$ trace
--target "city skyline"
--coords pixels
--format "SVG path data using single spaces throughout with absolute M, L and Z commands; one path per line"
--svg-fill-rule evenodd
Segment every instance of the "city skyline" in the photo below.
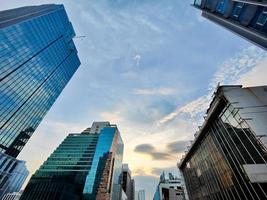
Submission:
M 119 125 L 123 139 L 126 145 L 124 162 L 129 163 L 136 181 L 137 190 L 145 188 L 148 200 L 152 198 L 158 181 L 158 176 L 163 170 L 177 172 L 176 164 L 177 160 L 183 153 L 197 128 L 201 124 L 204 111 L 208 108 L 210 98 L 218 83 L 227 84 L 262 85 L 267 84 L 265 76 L 266 72 L 266 53 L 259 48 L 202 18 L 199 11 L 191 7 L 189 1 L 179 2 L 168 0 L 163 2 L 159 1 L 123 1 L 115 0 L 110 2 L 104 1 L 86 3 L 82 1 L 73 2 L 67 1 L 34 1 L 26 0 L 22 2 L 16 0 L 9 2 L 3 2 L 2 10 L 28 5 L 50 3 L 63 3 L 72 22 L 77 35 L 75 42 L 78 49 L 82 65 L 39 127 L 19 158 L 26 160 L 32 174 L 63 138 L 71 131 L 75 132 L 85 128 L 87 124 L 97 120 L 106 120 Z

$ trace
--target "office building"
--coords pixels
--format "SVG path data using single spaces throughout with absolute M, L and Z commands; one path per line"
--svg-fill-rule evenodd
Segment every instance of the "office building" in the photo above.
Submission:
M 54 200 L 62 199 L 67 200 L 79 200 L 83 199 L 93 200 L 97 199 L 102 200 L 120 200 L 122 189 L 120 180 L 120 176 L 122 172 L 123 142 L 118 129 L 116 125 L 112 125 L 108 122 L 94 122 L 91 128 L 87 129 L 80 134 L 74 133 L 69 134 L 59 146 L 35 173 L 31 178 L 22 195 L 20 200 L 41 200 L 45 199 Z
M 80 64 L 74 44 L 72 40 L 75 34 L 71 24 L 64 9 L 63 5 L 44 5 L 40 6 L 31 6 L 2 11 L 0 11 L 0 110 L 0 155 L 6 159 L 1 159 L 0 166 L 5 165 L 5 160 L 10 160 L 9 156 L 16 158 L 35 130 L 56 99 L 77 69 Z M 5 186 L 12 181 L 2 177 L 1 181 Z M 10 159 L 15 163 L 21 163 L 21 161 Z M 1 171 L 6 174 L 12 173 L 9 171 Z M 0 189 L 2 196 L 4 191 Z M 21 172 L 24 173 L 24 167 Z
M 21 192 L 14 192 L 12 193 L 8 193 L 3 196 L 2 200 L 19 200 L 21 196 Z
M 198 199 L 238 199 L 242 200 L 267 199 L 267 134 L 267 86 L 251 87 L 244 88 L 241 86 L 219 86 L 215 92 L 212 101 L 205 117 L 205 121 L 196 134 L 191 146 L 178 165 L 183 175 L 185 182 L 189 198 L 193 200 Z
M 42 5 L 17 8 L 0 12 L 0 39 L 1 43 L 0 56 L 0 152 L 16 157 L 22 149 L 37 127 L 47 112 L 51 107 L 80 64 L 77 54 L 77 51 L 72 40 L 75 34 L 71 24 L 64 9 L 63 5 Z
M 194 6 L 202 11 L 202 16 L 219 25 L 242 37 L 263 48 L 266 50 L 267 48 L 267 2 L 264 0 L 194 0 Z
M 25 165 L 25 161 L 22 161 L 2 153 L 0 153 L 0 199 L 2 199 L 2 198 L 5 194 L 14 192 L 15 191 L 19 191 L 29 173 Z
M 153 200 L 166 200 L 164 199 L 173 200 L 184 200 L 184 196 L 181 179 L 177 177 L 174 177 L 173 174 L 169 173 L 167 177 L 164 171 L 160 176 L 160 180 L 155 192 Z
M 135 200 L 145 200 L 146 199 L 145 196 L 145 190 L 139 190 L 135 192 Z
M 126 194 L 128 200 L 134 200 L 135 187 L 134 183 L 135 184 L 133 179 L 131 177 L 131 172 L 129 168 L 128 164 L 123 164 L 122 169 L 122 188 L 123 190 Z

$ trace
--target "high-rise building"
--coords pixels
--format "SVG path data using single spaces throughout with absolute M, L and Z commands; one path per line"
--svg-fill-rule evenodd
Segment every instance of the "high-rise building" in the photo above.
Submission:
M 267 4 L 265 0 L 194 0 L 194 6 L 202 11 L 202 16 L 231 31 L 242 37 L 247 39 L 252 42 L 265 49 L 267 49 Z
M 21 196 L 21 192 L 14 192 L 12 193 L 8 193 L 3 196 L 2 200 L 19 200 Z
M 75 35 L 73 28 L 68 18 L 63 5 L 44 5 L 40 6 L 30 6 L 13 9 L 0 12 L 0 115 L 0 152 L 16 157 L 22 149 L 37 127 L 45 115 L 75 72 L 80 64 L 75 46 L 72 39 Z
M 145 196 L 145 190 L 139 190 L 135 192 L 135 200 L 145 200 L 146 199 Z
M 181 179 L 177 177 L 174 177 L 170 172 L 167 177 L 164 172 L 160 175 L 160 181 L 156 189 L 153 200 L 167 200 L 165 199 L 172 200 L 184 200 L 184 194 Z
M 0 154 L 0 199 L 2 199 L 2 198 L 5 194 L 14 192 L 15 191 L 19 191 L 29 173 L 25 165 L 25 161 L 22 161 L 14 158 L 10 156 L 4 154 Z
M 79 66 L 80 62 L 77 55 L 77 51 L 72 40 L 75 34 L 71 24 L 64 9 L 63 5 L 43 5 L 41 6 L 31 6 L 18 8 L 4 11 L 0 11 L 0 113 L 0 166 L 4 166 L 7 161 L 21 165 L 21 161 L 10 158 L 11 157 L 16 158 L 31 136 L 47 112 Z M 12 178 L 13 176 L 2 176 L 0 179 L 0 196 L 6 193 L 2 187 L 13 182 L 6 177 Z M 1 174 L 13 174 L 13 168 L 0 168 L 2 169 Z M 25 163 L 22 168 L 21 174 L 25 173 Z M 9 191 L 10 192 L 16 192 L 19 190 Z
M 267 86 L 251 87 L 244 88 L 241 86 L 219 86 L 214 94 L 214 97 L 207 112 L 204 123 L 196 134 L 191 146 L 179 164 L 179 166 L 184 178 L 189 198 L 193 200 L 198 199 L 246 199 L 250 200 L 259 199 L 267 199 L 267 139 L 266 135 L 267 129 Z
M 122 169 L 122 188 L 126 194 L 127 195 L 127 199 L 130 200 L 134 200 L 135 185 L 134 181 L 131 177 L 131 172 L 129 168 L 128 164 L 123 164 Z
M 61 199 L 68 200 L 79 200 L 84 199 L 93 200 L 97 199 L 102 200 L 120 200 L 122 188 L 121 186 L 120 177 L 122 171 L 123 143 L 119 131 L 116 125 L 112 125 L 108 122 L 94 122 L 91 128 L 87 129 L 80 134 L 73 133 L 68 135 L 55 151 L 50 156 L 36 172 L 31 178 L 22 195 L 21 200 L 40 200 L 44 199 L 55 200 Z

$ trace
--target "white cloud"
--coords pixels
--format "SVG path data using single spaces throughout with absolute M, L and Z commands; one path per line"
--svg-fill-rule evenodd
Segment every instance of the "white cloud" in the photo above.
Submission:
M 117 112 L 104 112 L 100 114 L 101 119 L 105 121 L 109 121 L 113 123 L 118 124 L 122 123 L 123 119 L 123 117 L 119 115 L 121 114 Z
M 157 123 L 160 125 L 162 125 L 171 121 L 178 117 L 180 114 L 185 113 L 189 114 L 191 121 L 196 120 L 200 121 L 204 111 L 208 109 L 209 103 L 211 101 L 211 97 L 216 88 L 219 83 L 220 85 L 227 84 L 232 84 L 257 85 L 267 84 L 266 73 L 266 66 L 267 60 L 263 60 L 266 58 L 267 54 L 264 50 L 259 49 L 259 48 L 254 46 L 250 46 L 232 57 L 224 62 L 218 67 L 218 71 L 216 72 L 211 80 L 206 94 L 190 102 L 183 106 L 176 109 L 176 110 L 165 116 Z
M 264 50 L 262 50 L 255 46 L 251 46 L 245 49 L 244 49 L 239 53 L 235 55 L 231 58 L 220 65 L 218 69 L 219 69 L 215 74 L 210 83 L 208 88 L 210 92 L 214 91 L 214 90 L 219 82 L 221 84 L 219 85 L 228 84 L 233 84 L 239 79 L 246 73 L 253 69 L 257 64 L 265 58 L 266 58 L 267 54 Z
M 186 113 L 188 113 L 189 114 L 191 119 L 195 118 L 199 113 L 203 113 L 206 108 L 207 110 L 208 106 L 208 99 L 209 101 L 208 95 L 204 95 L 206 96 L 202 96 L 195 100 L 190 102 L 164 117 L 160 120 L 159 121 L 158 125 L 162 125 L 171 121 L 176 118 L 179 114 Z
M 267 72 L 267 59 L 265 59 L 261 62 L 250 71 L 247 73 L 241 76 L 239 80 L 235 83 L 243 85 L 245 87 L 254 86 L 267 85 L 267 76 L 266 78 Z
M 172 88 L 146 88 L 144 89 L 134 89 L 134 94 L 143 95 L 168 95 L 175 94 L 176 92 L 176 90 Z
M 137 54 L 134 56 L 134 60 L 136 61 L 136 66 L 138 67 L 140 63 L 141 57 L 141 55 Z

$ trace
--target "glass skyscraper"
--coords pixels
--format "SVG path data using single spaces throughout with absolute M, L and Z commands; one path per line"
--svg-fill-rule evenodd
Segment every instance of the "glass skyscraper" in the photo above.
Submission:
M 16 158 L 54 102 L 79 66 L 80 62 L 77 55 L 77 51 L 72 40 L 75 34 L 71 24 L 64 9 L 63 5 L 44 5 L 40 6 L 31 6 L 18 8 L 4 11 L 0 11 L 0 171 L 0 197 L 7 193 L 18 192 L 28 174 L 24 161 L 17 160 Z
M 120 200 L 121 188 L 120 176 L 122 171 L 123 143 L 119 131 L 115 125 L 112 125 L 108 122 L 94 122 L 91 128 L 87 129 L 80 134 L 73 133 L 68 135 L 65 139 L 36 172 L 31 178 L 22 195 L 21 200 L 40 200 L 44 199 L 55 200 L 61 199 L 68 200 L 77 200 L 86 199 L 93 200 L 98 199 L 100 200 L 105 199 Z
M 17 8 L 0 12 L 0 112 L 0 152 L 17 158 L 17 156 L 33 133 L 43 118 L 72 76 L 80 64 L 75 46 L 72 39 L 75 35 L 73 28 L 68 18 L 63 5 L 42 5 Z
M 0 198 L 1 200 L 3 196 L 8 193 L 11 193 L 15 191 L 19 191 L 29 173 L 25 165 L 25 161 L 17 160 L 17 159 L 10 156 L 4 154 L 0 154 Z
M 267 50 L 267 5 L 266 1 L 258 0 L 194 0 L 194 6 L 202 11 L 202 16 L 243 37 L 263 48 Z
M 200 129 L 196 134 L 191 146 L 179 164 L 179 166 L 186 184 L 187 191 L 189 198 L 193 200 L 204 199 L 225 199 L 256 200 L 267 199 L 267 138 L 266 134 L 267 128 L 267 86 L 243 88 L 240 86 L 219 86 L 207 112 L 204 123 Z

